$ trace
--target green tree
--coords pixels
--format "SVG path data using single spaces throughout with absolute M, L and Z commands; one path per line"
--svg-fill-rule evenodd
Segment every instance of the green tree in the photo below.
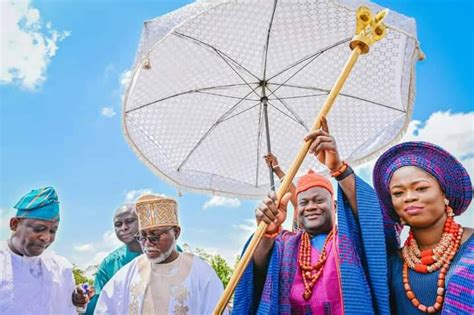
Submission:
M 73 267 L 73 274 L 76 285 L 84 283 L 87 283 L 91 285 L 93 284 L 93 280 L 86 277 L 84 271 L 79 268 L 75 265 Z
M 223 283 L 224 287 L 226 287 L 228 283 L 233 272 L 233 269 L 229 265 L 225 259 L 219 255 L 213 255 L 208 253 L 202 249 L 198 248 L 193 252 L 212 266 L 219 278 Z
M 218 276 L 223 283 L 224 287 L 226 287 L 229 282 L 231 276 L 233 272 L 232 268 L 230 267 L 224 258 L 223 259 L 220 255 L 216 255 L 211 258 L 211 259 L 210 263 L 212 267 L 216 272 Z

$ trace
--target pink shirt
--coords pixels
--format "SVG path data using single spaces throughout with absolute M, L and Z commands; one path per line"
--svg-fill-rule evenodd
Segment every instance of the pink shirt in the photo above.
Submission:
M 298 263 L 297 269 L 290 295 L 292 314 L 310 314 L 333 315 L 342 315 L 342 301 L 338 274 L 336 262 L 336 249 L 334 248 L 336 243 L 334 238 L 331 244 L 333 246 L 328 246 L 328 257 L 323 268 L 323 272 L 313 288 L 313 292 L 310 300 L 306 301 L 303 297 L 304 287 L 303 279 L 301 273 L 301 269 Z M 319 258 L 319 251 L 312 246 L 311 257 L 312 264 L 315 264 Z

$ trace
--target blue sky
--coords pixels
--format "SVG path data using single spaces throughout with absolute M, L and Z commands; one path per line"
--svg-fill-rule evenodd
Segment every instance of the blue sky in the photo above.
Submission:
M 14 213 L 12 207 L 23 194 L 34 188 L 51 185 L 57 189 L 62 206 L 62 219 L 54 250 L 80 265 L 96 262 L 118 244 L 111 232 L 113 211 L 124 202 L 135 198 L 143 191 L 152 191 L 178 198 L 183 233 L 179 243 L 187 243 L 193 248 L 203 248 L 220 254 L 232 261 L 252 229 L 255 201 L 241 201 L 186 193 L 179 198 L 176 189 L 163 182 L 142 164 L 127 145 L 122 132 L 120 111 L 123 75 L 132 65 L 144 21 L 171 11 L 190 1 L 34 1 L 13 7 L 7 0 L 0 3 L 1 19 L 0 110 L 0 178 L 1 240 L 9 237 L 8 220 Z M 406 138 L 433 141 L 447 148 L 464 162 L 472 177 L 474 169 L 474 128 L 473 37 L 469 32 L 473 27 L 473 1 L 426 1 L 376 1 L 381 5 L 416 19 L 420 44 L 427 58 L 417 65 L 417 92 L 412 123 Z M 461 219 L 464 224 L 474 225 L 472 210 Z M 369 177 L 371 162 L 359 169 L 362 175 Z M 35 46 L 30 43 L 33 34 L 36 38 Z

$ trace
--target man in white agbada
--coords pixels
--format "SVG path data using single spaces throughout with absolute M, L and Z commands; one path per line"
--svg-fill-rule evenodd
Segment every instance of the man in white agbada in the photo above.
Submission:
M 101 293 L 94 314 L 167 314 L 192 315 L 211 314 L 223 291 L 223 285 L 213 269 L 205 262 L 195 255 L 188 253 L 180 253 L 176 251 L 176 241 L 181 231 L 178 221 L 177 212 L 177 204 L 175 200 L 153 195 L 146 195 L 138 199 L 136 209 L 139 220 L 139 233 L 137 237 L 143 249 L 144 254 L 136 258 L 117 272 L 105 286 Z
M 0 242 L 0 314 L 77 314 L 75 306 L 82 306 L 89 300 L 83 293 L 81 288 L 76 290 L 72 270 L 72 265 L 63 257 L 44 251 L 54 242 L 59 223 L 59 204 L 56 192 L 52 186 L 32 191 L 26 195 L 14 206 L 17 210 L 16 216 L 10 219 L 11 237 L 5 242 Z

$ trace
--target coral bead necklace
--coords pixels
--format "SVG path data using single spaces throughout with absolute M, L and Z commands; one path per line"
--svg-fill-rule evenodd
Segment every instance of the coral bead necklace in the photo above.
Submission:
M 310 236 L 307 232 L 303 232 L 302 239 L 300 245 L 298 257 L 298 261 L 302 274 L 303 281 L 304 285 L 304 289 L 303 298 L 308 301 L 311 297 L 314 285 L 319 278 L 323 270 L 324 265 L 327 259 L 327 252 L 326 247 L 328 243 L 332 240 L 334 233 L 333 229 L 327 236 L 322 249 L 317 263 L 314 265 L 311 264 L 311 245 Z
M 433 313 L 438 312 L 441 308 L 444 300 L 445 282 L 446 274 L 453 259 L 460 246 L 463 230 L 461 226 L 454 221 L 452 209 L 448 207 L 448 217 L 444 225 L 444 231 L 438 244 L 433 249 L 422 251 L 421 252 L 411 230 L 402 250 L 402 256 L 404 261 L 402 273 L 402 278 L 405 291 L 407 297 L 418 310 L 427 313 Z M 437 283 L 437 295 L 435 303 L 431 306 L 423 305 L 416 297 L 409 283 L 408 268 L 420 273 L 429 273 L 440 270 Z

